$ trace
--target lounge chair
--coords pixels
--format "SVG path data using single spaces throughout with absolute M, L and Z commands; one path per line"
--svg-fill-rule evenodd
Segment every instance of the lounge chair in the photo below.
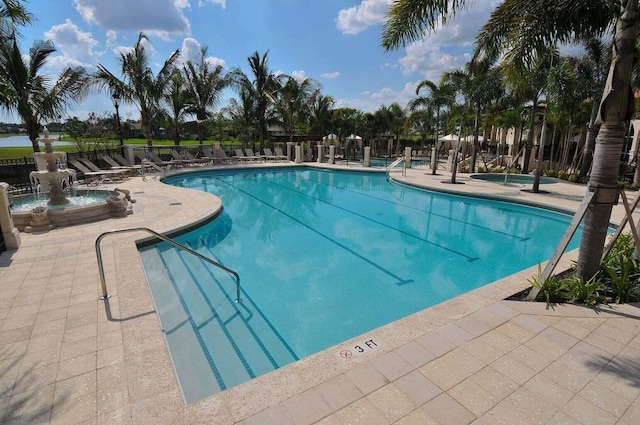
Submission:
M 216 148 L 212 149 L 204 148 L 203 150 L 204 154 L 212 160 L 213 164 L 228 164 L 237 162 L 236 157 L 228 157 L 225 151 L 221 148 Z
M 182 155 L 188 160 L 195 164 L 200 164 L 202 165 L 210 163 L 212 159 L 212 157 L 205 156 L 203 157 L 198 158 L 194 156 L 191 152 L 186 149 L 185 149 L 181 151 Z
M 101 158 L 112 168 L 110 169 L 118 169 L 127 170 L 131 173 L 134 171 L 140 172 L 140 171 L 142 167 L 141 165 L 131 165 L 127 166 L 119 164 L 115 159 L 107 155 L 105 155 Z
M 193 164 L 193 161 L 191 161 L 187 159 L 178 152 L 174 150 L 171 150 L 170 153 L 174 161 L 180 165 L 186 165 Z
M 96 180 L 101 181 L 106 178 L 118 178 L 122 176 L 122 173 L 115 170 L 92 171 L 79 161 L 70 158 L 69 163 L 77 170 L 82 173 L 85 179 L 86 183 L 90 183 L 96 181 Z
M 258 154 L 256 154 L 249 148 L 245 148 L 244 150 L 247 158 L 251 160 L 266 160 L 266 158 L 262 157 Z
M 270 148 L 263 148 L 266 158 L 280 161 L 281 160 L 285 160 L 287 159 L 286 156 L 282 155 L 278 155 L 276 154 L 274 155 Z
M 159 167 L 170 167 L 176 165 L 180 165 L 174 161 L 165 161 L 161 159 L 158 155 L 150 151 L 148 151 L 146 155 L 140 154 L 136 155 L 141 162 L 145 160 L 150 162 Z
M 123 178 L 127 176 L 129 172 L 129 170 L 118 169 L 114 170 L 108 169 L 110 170 L 104 170 L 99 167 L 87 158 L 78 158 L 79 161 L 87 167 L 90 171 L 97 172 L 108 171 L 112 171 L 114 175 L 118 174 L 121 178 Z
M 258 159 L 255 157 L 247 157 L 244 152 L 240 148 L 236 148 L 235 150 L 234 148 L 235 155 L 236 153 L 235 158 L 240 161 L 253 161 Z
M 280 147 L 275 147 L 274 150 L 276 156 L 281 157 L 285 160 L 288 160 L 287 154 L 286 156 L 283 151 Z

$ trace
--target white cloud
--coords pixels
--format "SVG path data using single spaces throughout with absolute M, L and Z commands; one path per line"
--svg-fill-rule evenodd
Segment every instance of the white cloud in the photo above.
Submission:
M 226 9 L 226 0 L 199 0 L 198 5 L 200 7 L 204 6 L 206 2 L 207 3 L 218 4 L 224 9 Z
M 93 52 L 93 48 L 99 43 L 93 37 L 91 33 L 80 31 L 78 27 L 68 19 L 62 24 L 52 26 L 49 30 L 44 33 L 46 39 L 52 40 L 63 56 L 68 57 L 65 61 L 78 64 L 91 64 L 95 63 L 96 56 L 100 56 L 100 53 Z
M 181 55 L 179 61 L 183 64 L 190 60 L 194 61 L 198 60 L 202 45 L 196 39 L 191 37 L 188 37 L 183 40 L 182 46 L 180 50 Z M 208 63 L 212 66 L 220 65 L 224 67 L 226 63 L 225 60 L 213 56 L 209 56 L 204 59 Z
M 149 34 L 158 36 L 167 40 L 170 34 L 190 34 L 190 24 L 182 12 L 182 9 L 189 6 L 189 2 L 182 0 L 138 0 L 134 1 L 126 0 L 74 0 L 75 7 L 86 22 L 98 24 L 103 29 L 110 30 L 138 32 L 143 31 Z
M 370 26 L 384 22 L 386 13 L 393 0 L 362 0 L 361 4 L 349 8 L 340 10 L 336 22 L 336 26 L 343 34 L 354 35 L 365 30 Z
M 411 99 L 415 98 L 415 88 L 417 83 L 411 82 L 407 82 L 399 92 L 389 87 L 383 88 L 376 92 L 365 92 L 362 94 L 368 97 L 360 99 L 338 99 L 336 102 L 336 108 L 340 108 L 344 107 L 355 108 L 367 112 L 374 112 L 384 105 L 388 106 L 393 103 L 398 103 L 403 109 Z
M 117 32 L 113 30 L 108 30 L 106 33 L 106 42 L 105 42 L 107 47 L 112 48 L 116 46 L 117 38 Z
M 290 76 L 297 81 L 300 82 L 304 81 L 305 78 L 307 78 L 305 74 L 305 71 L 301 70 L 301 71 L 294 70 L 291 74 Z
M 332 72 L 329 72 L 321 74 L 321 77 L 329 79 L 335 79 L 339 77 L 340 76 L 340 72 L 336 71 Z
M 488 21 L 490 14 L 502 0 L 490 0 L 481 2 L 472 2 L 468 4 L 468 9 L 461 12 L 444 26 L 440 22 L 437 26 L 435 32 L 429 34 L 423 39 L 410 44 L 405 49 L 406 55 L 397 61 L 405 75 L 417 73 L 432 81 L 438 81 L 442 73 L 458 68 L 462 68 L 471 58 L 472 47 L 476 36 L 483 24 Z

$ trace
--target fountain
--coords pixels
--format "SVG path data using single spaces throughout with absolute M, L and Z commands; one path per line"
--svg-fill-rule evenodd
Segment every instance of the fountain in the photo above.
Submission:
M 41 187 L 44 192 L 49 191 L 49 205 L 63 205 L 69 202 L 65 195 L 63 185 L 70 185 L 70 179 L 75 178 L 75 171 L 66 169 L 66 153 L 53 151 L 52 144 L 55 139 L 49 137 L 49 132 L 46 126 L 43 131 L 44 137 L 36 140 L 45 144 L 45 153 L 35 152 L 34 154 L 37 170 L 30 173 L 30 177 L 32 181 Z

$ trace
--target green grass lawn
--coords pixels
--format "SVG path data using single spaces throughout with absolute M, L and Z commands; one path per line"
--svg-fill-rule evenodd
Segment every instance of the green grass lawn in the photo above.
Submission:
M 0 159 L 11 159 L 27 157 L 32 159 L 33 155 L 33 151 L 32 147 L 0 147 Z M 78 145 L 56 145 L 54 141 L 53 146 L 55 151 L 78 152 Z M 140 145 L 147 145 L 146 139 L 138 138 L 125 139 L 125 144 Z M 163 139 L 161 140 L 153 140 L 153 146 L 175 146 L 173 140 Z M 197 140 L 182 140 L 180 146 L 191 146 L 200 144 Z M 240 141 L 226 140 L 221 143 L 226 146 L 242 146 Z M 113 147 L 117 147 L 118 141 L 105 141 L 101 142 L 102 147 L 107 144 Z M 205 146 L 211 146 L 215 143 L 220 143 L 219 141 L 207 140 L 203 142 Z M 63 136 L 62 141 L 71 142 L 71 138 Z M 91 151 L 92 149 L 89 144 L 84 150 Z M 7 137 L 12 135 L 0 135 L 0 137 Z M 44 148 L 41 144 L 41 150 L 44 151 Z

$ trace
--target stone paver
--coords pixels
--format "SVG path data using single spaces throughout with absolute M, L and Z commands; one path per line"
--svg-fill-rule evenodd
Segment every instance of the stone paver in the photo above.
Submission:
M 599 311 L 573 306 L 558 306 L 551 310 L 540 304 L 501 300 L 522 289 L 538 267 L 532 268 L 368 333 L 367 338 L 393 334 L 388 344 L 362 358 L 345 361 L 335 354 L 346 343 L 185 407 L 178 388 L 134 242 L 148 235 L 135 233 L 106 237 L 102 244 L 108 290 L 113 296 L 107 303 L 99 300 L 98 270 L 93 244 L 99 233 L 116 228 L 148 226 L 159 232 L 172 232 L 207 219 L 218 211 L 222 202 L 212 195 L 163 185 L 155 177 L 133 178 L 120 184 L 137 200 L 129 217 L 23 235 L 21 249 L 0 255 L 0 423 L 105 424 L 171 423 L 320 425 L 373 424 L 594 424 L 637 424 L 640 417 L 640 309 L 635 305 L 604 307 Z M 533 194 L 459 175 L 465 185 L 442 185 L 443 176 L 431 176 L 424 170 L 410 169 L 405 177 L 392 177 L 436 190 L 463 192 L 575 210 L 584 193 L 584 187 L 562 183 L 549 186 L 549 194 Z M 620 205 L 614 209 L 613 220 L 620 220 L 623 213 Z M 567 254 L 562 264 L 568 267 L 576 252 Z

